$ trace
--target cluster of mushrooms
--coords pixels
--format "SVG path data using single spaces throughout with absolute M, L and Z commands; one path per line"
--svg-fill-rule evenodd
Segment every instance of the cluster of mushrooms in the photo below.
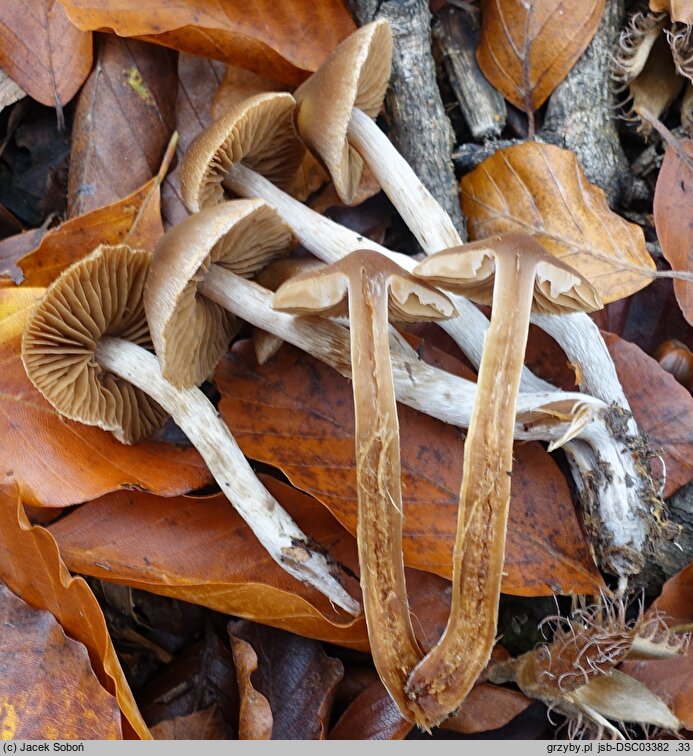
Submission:
M 304 349 L 353 379 L 358 505 L 358 544 L 363 604 L 375 667 L 404 717 L 428 729 L 460 706 L 488 661 L 495 639 L 511 481 L 513 430 L 531 310 L 554 313 L 595 310 L 601 306 L 597 293 L 578 273 L 548 254 L 529 236 L 507 235 L 464 246 L 451 221 L 372 120 L 379 112 L 389 79 L 392 42 L 387 22 L 376 22 L 358 30 L 341 44 L 326 63 L 294 93 L 262 93 L 243 101 L 200 134 L 187 151 L 180 170 L 183 198 L 192 215 L 167 232 L 152 254 L 124 246 L 102 246 L 64 272 L 49 288 L 30 319 L 24 336 L 22 356 L 28 375 L 45 397 L 66 417 L 106 429 L 128 444 L 152 434 L 169 414 L 199 450 L 220 487 L 273 558 L 294 577 L 312 585 L 345 610 L 356 615 L 361 609 L 343 587 L 329 558 L 317 550 L 257 478 L 215 409 L 198 388 L 223 356 L 242 319 Z M 444 636 L 425 654 L 411 625 L 402 552 L 403 513 L 399 434 L 390 347 L 403 344 L 388 323 L 452 318 L 456 303 L 437 287 L 494 307 L 482 355 L 466 444 L 453 567 L 452 607 Z M 377 245 L 315 213 L 286 193 L 305 154 L 305 144 L 326 168 L 343 202 L 352 201 L 366 163 L 427 253 L 436 253 L 421 263 Z M 293 238 L 328 265 L 289 260 Z M 267 268 L 277 293 L 252 280 Z M 348 315 L 348 328 L 334 317 Z M 414 357 L 406 369 L 420 370 Z

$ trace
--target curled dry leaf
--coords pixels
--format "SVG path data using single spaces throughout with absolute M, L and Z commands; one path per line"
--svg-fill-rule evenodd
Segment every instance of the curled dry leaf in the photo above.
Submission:
M 11 489 L 5 486 L 0 488 L 0 578 L 10 590 L 32 607 L 50 612 L 60 624 L 68 636 L 86 646 L 94 673 L 105 690 L 116 698 L 128 727 L 126 735 L 133 732 L 142 739 L 150 737 L 147 728 L 141 717 L 112 645 L 103 615 L 96 599 L 85 581 L 81 577 L 72 578 L 63 563 L 55 540 L 47 530 L 38 526 L 31 526 L 17 497 Z
M 176 70 L 176 55 L 171 51 L 133 40 L 126 40 L 110 35 L 102 35 L 99 40 L 96 64 L 78 98 L 73 127 L 68 190 L 68 216 L 74 217 L 115 202 L 135 191 L 157 173 L 173 130 L 177 83 Z
M 239 686 L 246 691 L 247 735 L 253 737 L 250 733 L 259 731 L 263 736 L 278 740 L 301 740 L 324 739 L 335 693 L 335 688 L 344 675 L 341 661 L 327 656 L 318 642 L 282 631 L 241 620 L 229 623 L 229 629 L 239 678 L 247 678 Z M 243 699 L 241 705 L 241 718 L 245 712 Z
M 222 496 L 163 498 L 137 492 L 118 492 L 85 505 L 50 526 L 70 569 L 108 581 L 117 582 L 209 607 L 217 611 L 284 628 L 297 634 L 361 650 L 369 648 L 363 616 L 355 620 L 336 610 L 321 594 L 298 582 L 278 567 L 248 532 L 247 527 Z M 358 570 L 355 541 L 317 501 L 263 474 L 260 479 L 305 532 L 328 549 L 331 556 L 351 574 Z M 435 642 L 447 619 L 449 594 L 447 581 L 427 573 L 409 570 L 408 579 L 416 629 L 421 633 L 423 643 Z M 357 596 L 358 579 L 344 580 Z M 104 541 L 104 527 L 110 536 Z
M 649 7 L 651 11 L 659 12 L 664 11 L 670 14 L 672 21 L 688 24 L 693 24 L 693 7 L 689 0 L 650 0 Z
M 67 637 L 63 629 L 48 611 L 34 609 L 19 598 L 0 581 L 0 646 L 5 652 L 0 683 L 0 729 L 3 739 L 115 739 L 121 738 L 120 711 L 115 698 L 102 687 L 93 672 L 85 645 Z
M 163 182 L 161 195 L 162 211 L 165 226 L 169 228 L 189 215 L 182 198 L 180 182 L 180 166 L 182 158 L 190 143 L 212 120 L 212 102 L 224 75 L 224 67 L 222 63 L 182 52 L 178 58 L 178 94 L 175 106 L 175 128 L 179 135 L 176 165 Z
M 467 217 L 470 240 L 475 240 L 506 232 L 524 232 L 535 236 L 549 252 L 573 266 L 594 285 L 605 304 L 627 296 L 650 284 L 655 266 L 647 250 L 642 228 L 626 221 L 609 209 L 603 190 L 589 183 L 573 153 L 555 146 L 532 142 L 527 142 L 497 152 L 460 180 L 462 210 Z
M 92 64 L 92 35 L 76 28 L 69 20 L 61 3 L 54 0 L 9 0 L 0 4 L 0 65 L 9 76 L 34 99 L 45 105 L 57 107 L 60 119 L 62 109 L 73 97 L 88 75 Z
M 336 45 L 354 29 L 354 23 L 342 0 L 322 0 L 318 3 L 301 0 L 278 4 L 275 0 L 257 0 L 251 4 L 225 2 L 221 0 L 191 0 L 147 6 L 130 0 L 119 3 L 117 8 L 108 0 L 64 0 L 63 4 L 71 21 L 83 30 L 111 30 L 121 37 L 139 37 L 151 42 L 250 69 L 258 74 L 297 86 L 309 72 L 315 71 Z
M 219 409 L 247 456 L 280 468 L 296 486 L 320 499 L 350 532 L 356 532 L 356 495 L 352 400 L 349 382 L 330 368 L 286 345 L 272 360 L 258 368 L 249 343 L 241 343 L 228 353 L 217 370 L 217 383 L 222 396 Z M 574 512 L 565 480 L 548 454 L 537 443 L 517 444 L 503 591 L 520 595 L 550 595 L 555 592 L 592 592 L 600 581 Z M 405 562 L 410 566 L 449 577 L 455 532 L 464 440 L 459 430 L 401 405 L 399 411 L 402 452 L 403 493 L 405 505 L 404 538 Z
M 239 690 L 240 701 L 239 716 L 239 740 L 270 740 L 272 736 L 273 723 L 272 712 L 267 698 L 254 688 L 251 678 L 252 673 L 256 671 L 258 666 L 257 655 L 251 645 L 246 641 L 231 635 L 231 643 Z
M 121 445 L 110 433 L 63 419 L 35 388 L 26 375 L 20 356 L 22 334 L 29 315 L 45 289 L 21 287 L 0 287 L 0 363 L 2 367 L 3 383 L 0 400 L 0 477 L 6 482 L 16 484 L 24 500 L 29 504 L 45 507 L 70 506 L 121 488 L 138 487 L 165 495 L 175 495 L 206 485 L 212 479 L 196 450 L 157 442 L 146 442 L 133 446 Z
M 42 287 L 48 285 L 73 263 L 89 254 L 101 243 L 116 244 L 127 241 L 131 246 L 151 251 L 163 233 L 160 212 L 160 192 L 156 176 L 128 196 L 112 204 L 67 221 L 46 233 L 36 247 L 19 259 L 18 264 L 24 275 L 24 287 Z
M 553 0 L 481 0 L 482 29 L 477 52 L 477 59 L 486 78 L 514 105 L 530 114 L 541 106 L 558 84 L 562 81 L 588 45 L 595 33 L 604 10 L 604 0 L 587 0 L 577 3 L 557 3 Z
M 693 272 L 693 168 L 671 144 L 667 148 L 657 181 L 654 199 L 654 215 L 656 231 L 665 257 L 673 269 L 689 273 Z M 692 281 L 674 280 L 674 290 L 683 314 L 689 324 L 693 324 L 693 285 Z M 693 157 L 693 140 L 685 140 L 679 143 L 681 151 L 686 155 Z

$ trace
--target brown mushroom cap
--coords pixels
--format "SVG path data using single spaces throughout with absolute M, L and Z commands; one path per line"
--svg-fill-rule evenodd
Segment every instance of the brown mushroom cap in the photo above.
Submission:
M 348 316 L 348 295 L 349 285 L 363 270 L 370 279 L 380 278 L 387 287 L 390 320 L 397 322 L 419 322 L 448 318 L 455 315 L 455 308 L 447 297 L 435 288 L 417 279 L 388 258 L 369 250 L 359 250 L 349 254 L 341 260 L 317 271 L 310 271 L 295 277 L 283 284 L 275 294 L 273 308 L 299 314 L 321 314 L 327 316 Z
M 234 166 L 242 162 L 249 168 L 261 174 L 281 188 L 289 188 L 306 151 L 295 132 L 293 121 L 295 102 L 290 93 L 265 93 L 247 99 L 210 125 L 193 140 L 183 158 L 180 174 L 183 200 L 190 212 L 197 212 L 202 208 L 218 204 L 224 200 L 224 192 L 221 183 Z
M 123 443 L 132 443 L 148 436 L 163 423 L 168 415 L 153 399 L 127 381 L 102 369 L 95 360 L 94 348 L 102 336 L 118 337 L 151 350 L 152 344 L 144 312 L 143 291 L 150 261 L 149 253 L 120 245 L 112 247 L 101 245 L 88 256 L 68 268 L 47 290 L 30 317 L 22 342 L 22 359 L 29 379 L 49 402 L 65 417 L 110 431 Z
M 145 307 L 157 355 L 165 378 L 175 385 L 187 387 L 197 385 L 207 377 L 224 354 L 233 335 L 237 330 L 237 320 L 231 313 L 199 292 L 198 287 L 213 263 L 243 277 L 250 278 L 273 260 L 288 254 L 291 237 L 290 230 L 274 210 L 260 200 L 236 200 L 207 208 L 177 224 L 162 238 L 155 249 L 144 296 Z
M 363 159 L 347 142 L 347 131 L 353 108 L 358 108 L 374 119 L 378 115 L 389 82 L 392 56 L 392 35 L 388 21 L 380 20 L 362 27 L 341 42 L 319 69 L 296 90 L 296 124 L 302 140 L 314 154 L 322 160 L 333 181 L 340 199 L 347 204 L 352 201 L 357 192 L 363 167 Z
M 522 234 L 504 234 L 480 241 L 448 249 L 435 254 L 422 261 L 414 270 L 415 275 L 454 293 L 460 294 L 481 304 L 491 304 L 493 298 L 495 259 L 497 255 L 521 253 L 522 259 L 536 265 L 533 311 L 546 314 L 560 314 L 579 311 L 588 312 L 600 309 L 603 305 L 597 291 L 580 273 L 559 259 L 549 254 L 533 237 Z

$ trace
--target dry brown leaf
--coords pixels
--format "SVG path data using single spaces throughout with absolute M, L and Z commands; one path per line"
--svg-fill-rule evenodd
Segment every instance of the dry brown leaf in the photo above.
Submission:
M 353 401 L 350 383 L 331 368 L 287 345 L 264 366 L 257 366 L 250 342 L 235 345 L 217 369 L 217 383 L 222 395 L 219 409 L 244 452 L 251 458 L 279 467 L 295 485 L 321 500 L 352 534 L 356 528 L 356 495 L 353 430 Z M 574 511 L 566 483 L 552 459 L 538 443 L 517 444 L 503 586 L 504 592 L 522 595 L 550 595 L 555 592 L 592 592 L 599 580 Z M 455 536 L 463 450 L 462 433 L 457 429 L 403 406 L 399 407 L 402 453 L 403 492 L 405 504 L 404 555 L 407 565 L 446 576 L 450 574 L 452 549 Z
M 228 0 L 174 0 L 165 4 L 147 5 L 130 0 L 120 2 L 116 8 L 110 0 L 62 0 L 71 20 L 82 30 L 110 30 L 123 37 L 139 37 L 151 42 L 249 69 L 261 75 L 297 86 L 309 72 L 315 71 L 339 42 L 354 30 L 354 23 L 342 0 L 322 0 L 318 3 L 301 0 L 287 0 L 279 4 L 274 0 L 256 0 L 252 3 L 239 3 Z
M 54 0 L 4 0 L 0 5 L 0 66 L 30 96 L 45 105 L 57 107 L 61 119 L 61 110 L 73 97 L 88 75 L 92 64 L 92 35 L 76 28 L 69 20 L 61 3 Z
M 63 562 L 55 540 L 45 528 L 30 525 L 18 499 L 12 490 L 5 486 L 0 488 L 0 579 L 25 602 L 36 609 L 49 611 L 60 624 L 68 636 L 86 646 L 94 673 L 105 690 L 115 696 L 129 728 L 141 738 L 149 738 L 149 732 L 141 717 L 112 645 L 101 609 L 86 582 L 81 577 L 71 578 Z
M 664 35 L 660 35 L 654 43 L 643 69 L 634 80 L 629 83 L 629 87 L 632 98 L 632 110 L 637 115 L 643 111 L 658 118 L 666 111 L 676 98 L 684 85 L 685 80 L 677 74 L 669 45 Z M 645 119 L 641 119 L 641 129 L 646 135 L 651 129 L 650 123 Z
M 157 173 L 173 130 L 177 83 L 175 52 L 132 40 L 126 40 L 110 35 L 100 35 L 96 64 L 79 95 L 73 124 L 68 191 L 68 216 L 75 217 L 113 203 L 134 192 Z
M 442 728 L 465 734 L 474 734 L 498 729 L 504 726 L 521 713 L 533 702 L 522 693 L 488 683 L 482 683 L 474 686 L 461 706 L 454 715 L 446 720 L 441 724 Z
M 270 733 L 273 740 L 312 740 L 325 738 L 336 686 L 343 677 L 343 667 L 340 661 L 327 656 L 318 642 L 282 631 L 241 620 L 230 623 L 228 628 L 234 648 L 234 659 L 243 658 L 243 676 L 252 677 L 245 686 L 246 693 L 262 697 L 257 703 L 248 701 L 246 722 L 249 726 L 247 732 Z M 265 703 L 271 708 L 268 728 Z
M 0 241 L 0 277 L 10 279 L 15 283 L 20 283 L 23 278 L 23 273 L 16 263 L 36 247 L 46 232 L 44 229 L 33 229 L 31 230 L 8 237 Z M 0 282 L 1 287 L 4 282 Z
M 294 580 L 271 560 L 223 496 L 161 498 L 138 492 L 119 492 L 87 504 L 50 526 L 67 564 L 76 571 L 112 582 L 118 582 L 205 606 L 226 613 L 281 627 L 294 633 L 361 650 L 368 648 L 364 618 L 353 619 L 338 611 L 317 591 Z M 261 481 L 305 531 L 316 541 L 325 545 L 334 559 L 353 573 L 358 573 L 356 542 L 317 501 L 263 474 Z M 448 582 L 431 574 L 409 570 L 407 576 L 410 597 L 422 642 L 428 646 L 436 641 L 447 619 L 449 596 Z M 358 595 L 356 579 L 343 581 Z M 108 540 L 103 539 L 104 529 L 108 531 Z
M 114 244 L 126 241 L 133 247 L 152 250 L 163 233 L 160 212 L 160 193 L 156 176 L 128 196 L 112 204 L 67 221 L 46 233 L 38 246 L 19 260 L 18 264 L 25 276 L 23 287 L 42 287 L 48 285 L 73 263 L 89 254 L 101 243 Z
M 469 239 L 474 240 L 505 232 L 524 232 L 535 236 L 549 252 L 577 269 L 597 288 L 605 304 L 634 293 L 650 283 L 655 266 L 647 250 L 642 229 L 637 225 L 626 221 L 609 209 L 603 190 L 589 183 L 573 153 L 555 146 L 530 141 L 497 152 L 461 180 L 461 204 L 468 221 Z
M 273 722 L 272 712 L 267 698 L 255 689 L 251 680 L 252 673 L 256 671 L 258 666 L 257 655 L 250 643 L 231 635 L 231 644 L 233 653 L 240 698 L 239 721 L 239 740 L 270 740 L 272 736 Z
M 67 637 L 50 612 L 34 609 L 19 598 L 0 581 L 0 645 L 4 654 L 0 684 L 0 729 L 3 739 L 121 739 L 120 711 L 115 698 L 102 687 L 91 668 L 88 654 L 84 645 Z
M 567 74 L 586 48 L 597 30 L 605 5 L 605 0 L 584 0 L 580 2 L 565 3 L 554 0 L 481 0 L 482 29 L 477 52 L 477 59 L 486 78 L 514 105 L 529 114 L 538 109 Z
M 167 229 L 189 215 L 182 198 L 179 173 L 182 158 L 190 143 L 212 120 L 212 101 L 224 74 L 224 64 L 215 61 L 181 52 L 178 62 L 178 96 L 176 101 L 175 122 L 179 138 L 177 150 L 177 162 L 173 171 L 168 174 L 162 185 L 162 216 Z
M 217 704 L 213 704 L 208 707 L 189 714 L 162 721 L 150 728 L 151 735 L 157 740 L 221 740 L 226 739 L 226 726 Z
M 658 12 L 664 11 L 670 14 L 672 21 L 689 24 L 693 24 L 693 5 L 691 5 L 690 0 L 650 0 L 649 7 L 651 11 Z
M 656 231 L 665 257 L 673 269 L 693 273 L 693 182 L 693 169 L 670 144 L 667 148 L 657 181 L 654 199 L 654 215 Z M 689 324 L 693 324 L 693 282 L 674 279 L 674 290 L 683 314 Z M 679 143 L 681 150 L 687 155 L 693 158 L 693 140 L 685 140 Z
M 109 433 L 62 418 L 35 388 L 26 375 L 20 356 L 21 338 L 28 317 L 44 290 L 40 288 L 0 287 L 0 364 L 3 380 L 0 400 L 0 478 L 7 483 L 15 482 L 25 502 L 38 506 L 59 507 L 86 501 L 113 490 L 135 486 L 167 495 L 183 493 L 210 483 L 211 476 L 197 452 L 189 448 L 182 449 L 161 442 L 145 442 L 131 447 L 121 444 Z
M 364 689 L 346 709 L 329 734 L 328 739 L 333 740 L 403 740 L 414 727 L 413 723 L 403 719 L 396 705 L 381 682 L 377 680 Z

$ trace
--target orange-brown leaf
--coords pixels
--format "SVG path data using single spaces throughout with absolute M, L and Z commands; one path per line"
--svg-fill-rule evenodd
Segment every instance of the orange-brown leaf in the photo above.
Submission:
M 138 492 L 119 492 L 87 504 L 50 526 L 68 566 L 75 571 L 195 603 L 226 613 L 289 630 L 294 633 L 362 650 L 368 649 L 364 617 L 353 619 L 335 609 L 320 593 L 292 578 L 269 557 L 225 498 L 220 495 L 202 498 L 181 497 L 166 499 Z M 359 573 L 355 541 L 317 501 L 263 474 L 260 479 L 305 532 L 328 549 L 333 559 L 354 573 Z M 412 604 L 424 637 L 437 639 L 448 617 L 447 582 L 433 575 L 412 570 L 406 575 Z M 348 587 L 358 596 L 357 580 L 344 579 Z
M 240 701 L 239 718 L 239 740 L 268 740 L 272 739 L 273 719 L 271 709 L 266 697 L 255 689 L 251 680 L 252 673 L 256 671 L 258 666 L 257 655 L 250 643 L 231 635 L 231 643 L 239 690 Z
M 670 14 L 672 21 L 693 25 L 693 5 L 691 5 L 690 0 L 650 0 L 649 6 L 651 11 L 659 12 L 664 11 Z
M 25 276 L 23 286 L 39 287 L 48 285 L 73 263 L 89 254 L 101 243 L 116 244 L 126 241 L 134 247 L 152 250 L 163 232 L 160 214 L 160 194 L 157 178 L 152 178 L 130 195 L 109 205 L 69 220 L 45 234 L 38 246 L 19 260 L 18 264 Z
M 453 716 L 444 721 L 441 725 L 444 729 L 466 734 L 474 734 L 497 729 L 504 726 L 528 707 L 533 702 L 521 692 L 508 689 L 488 683 L 482 683 L 474 686 L 461 706 Z
M 4 0 L 0 5 L 0 67 L 32 97 L 45 105 L 55 106 L 59 109 L 70 101 L 86 78 L 92 66 L 92 35 L 76 28 L 69 20 L 61 3 L 54 0 Z
M 236 345 L 219 366 L 216 378 L 222 397 L 219 409 L 247 456 L 280 468 L 295 485 L 320 499 L 348 530 L 356 531 L 356 491 L 353 431 L 353 399 L 349 382 L 330 368 L 287 345 L 267 364 L 257 367 L 250 343 Z M 565 480 L 549 455 L 536 443 L 516 444 L 513 490 L 502 590 L 520 595 L 549 595 L 555 592 L 591 592 L 600 581 L 576 517 Z M 462 469 L 463 443 L 461 431 L 406 407 L 400 407 L 403 490 L 405 506 L 404 537 L 405 562 L 410 566 L 449 577 Z
M 558 3 L 554 0 L 481 0 L 482 29 L 477 52 L 477 59 L 486 78 L 514 105 L 528 113 L 538 109 L 567 74 L 586 48 L 597 30 L 604 8 L 605 0 L 584 0 L 572 3 Z
M 0 489 L 0 579 L 16 594 L 32 607 L 50 612 L 60 624 L 68 636 L 86 646 L 94 673 L 105 690 L 115 696 L 129 727 L 141 738 L 149 738 L 147 727 L 141 717 L 119 663 L 109 635 L 103 615 L 96 599 L 85 581 L 81 577 L 71 578 L 63 562 L 55 540 L 47 530 L 38 526 L 31 526 L 16 495 L 6 486 Z
M 219 60 L 252 70 L 261 75 L 293 85 L 299 84 L 309 72 L 315 71 L 337 44 L 356 28 L 342 0 L 322 0 L 318 3 L 301 0 L 286 0 L 280 4 L 273 0 L 256 0 L 252 3 L 240 3 L 229 0 L 176 0 L 164 4 L 144 5 L 133 1 L 119 3 L 116 9 L 109 0 L 63 0 L 70 19 L 82 30 L 108 29 L 123 37 L 135 36 L 189 53 Z
M 85 501 L 120 488 L 135 486 L 167 495 L 182 493 L 207 484 L 211 479 L 208 470 L 195 450 L 178 448 L 161 442 L 145 442 L 131 447 L 121 444 L 109 433 L 62 418 L 34 387 L 27 377 L 20 358 L 21 336 L 28 317 L 43 288 L 0 287 L 0 369 L 2 373 L 2 387 L 0 394 L 0 477 L 5 483 L 15 482 L 25 502 L 38 506 L 66 506 Z
M 68 189 L 68 216 L 75 217 L 115 202 L 131 194 L 157 173 L 173 130 L 177 83 L 175 52 L 132 40 L 123 39 L 111 35 L 101 35 L 96 64 L 78 97 L 73 126 Z
M 693 624 L 693 565 L 692 563 L 669 579 L 665 584 L 660 595 L 653 604 L 652 608 L 657 610 L 667 617 L 667 624 L 671 627 L 684 626 Z
M 226 740 L 226 725 L 218 705 L 213 704 L 208 707 L 188 714 L 179 716 L 159 722 L 150 728 L 153 738 L 159 740 Z
M 609 209 L 603 190 L 589 183 L 573 153 L 555 146 L 530 141 L 498 151 L 460 181 L 462 210 L 467 217 L 470 239 L 474 240 L 505 232 L 524 232 L 535 236 L 549 252 L 577 269 L 597 288 L 605 304 L 634 293 L 650 283 L 655 266 L 647 250 L 642 229 L 637 225 L 626 221 Z
M 670 144 L 667 148 L 657 181 L 654 199 L 654 215 L 656 231 L 665 257 L 673 269 L 693 274 L 693 169 Z M 690 281 L 674 280 L 674 289 L 677 300 L 688 323 L 693 325 L 693 285 Z M 693 140 L 680 141 L 680 149 L 693 159 Z
M 403 740 L 414 727 L 413 723 L 403 719 L 396 705 L 381 682 L 377 680 L 364 689 L 349 705 L 329 734 L 328 739 L 343 740 Z
M 115 698 L 102 687 L 93 672 L 85 645 L 69 638 L 50 612 L 34 609 L 16 596 L 0 580 L 0 644 L 4 657 L 0 682 L 0 729 L 3 739 L 117 739 L 121 737 L 120 712 Z

